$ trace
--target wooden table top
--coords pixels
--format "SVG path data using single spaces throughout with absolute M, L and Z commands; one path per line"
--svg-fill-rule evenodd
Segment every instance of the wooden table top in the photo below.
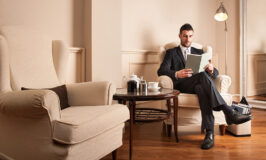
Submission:
M 149 91 L 145 93 L 135 92 L 133 93 L 129 92 L 128 93 L 126 88 L 118 88 L 116 91 L 116 92 L 113 97 L 114 100 L 140 100 L 138 101 L 145 100 L 156 100 L 172 98 L 175 96 L 179 95 L 180 91 L 172 89 L 170 89 L 162 88 L 155 92 L 153 92 Z

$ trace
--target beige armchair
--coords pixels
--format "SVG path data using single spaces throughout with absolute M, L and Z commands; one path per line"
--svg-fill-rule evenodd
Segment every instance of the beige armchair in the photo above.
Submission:
M 201 125 L 201 115 L 198 98 L 196 94 L 191 94 L 181 93 L 178 98 L 179 102 L 178 115 L 178 126 L 188 126 Z M 219 75 L 214 81 L 218 90 L 221 94 L 227 104 L 231 105 L 232 101 L 232 97 L 231 95 L 227 93 L 228 89 L 231 84 L 231 79 L 229 76 L 223 75 Z M 220 131 L 222 135 L 225 133 L 226 122 L 224 117 L 223 112 L 219 111 L 220 112 L 214 111 L 215 123 L 216 124 L 220 125 Z M 173 83 L 171 78 L 167 76 L 161 76 L 158 78 L 159 84 L 162 88 L 169 88 L 173 89 Z M 167 44 L 160 49 L 160 63 L 162 62 L 167 49 L 173 48 L 178 46 L 180 44 L 177 42 L 173 42 Z M 203 49 L 205 53 L 206 52 L 212 52 L 212 48 L 209 46 L 203 46 L 199 44 L 193 42 L 192 46 L 196 48 Z M 171 119 L 165 122 L 170 126 L 170 128 L 173 121 L 172 115 Z
M 0 27 L 0 159 L 9 157 L 18 160 L 51 160 L 55 159 L 60 160 L 90 160 L 99 159 L 112 152 L 115 159 L 116 149 L 122 145 L 122 141 L 124 124 L 129 118 L 129 109 L 124 105 L 116 104 L 112 105 L 112 97 L 115 91 L 114 85 L 109 82 L 87 82 L 76 84 L 66 84 L 68 100 L 70 107 L 60 110 L 60 103 L 57 94 L 49 90 L 34 90 L 20 91 L 21 87 L 38 88 L 45 88 L 57 86 L 65 82 L 66 67 L 68 58 L 65 47 L 61 41 L 52 41 L 40 33 L 23 28 L 13 27 Z

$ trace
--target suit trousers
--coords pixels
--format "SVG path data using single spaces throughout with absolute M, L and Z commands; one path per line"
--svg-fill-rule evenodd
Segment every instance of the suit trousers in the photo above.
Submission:
M 220 111 L 225 104 L 226 104 L 224 100 L 218 91 L 213 81 L 209 75 L 205 72 L 201 72 L 199 73 L 187 78 L 178 79 L 178 80 L 174 82 L 174 88 L 180 90 L 182 93 L 197 94 L 199 101 L 202 118 L 202 129 L 210 130 L 214 131 L 214 121 L 213 110 Z

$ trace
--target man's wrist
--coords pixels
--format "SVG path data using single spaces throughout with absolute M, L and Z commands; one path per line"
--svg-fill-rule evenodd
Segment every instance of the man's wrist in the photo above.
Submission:
M 178 71 L 176 71 L 175 74 L 175 78 L 178 79 Z

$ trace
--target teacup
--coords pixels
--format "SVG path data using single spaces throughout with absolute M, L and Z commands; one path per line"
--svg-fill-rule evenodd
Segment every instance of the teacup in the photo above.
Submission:
M 148 82 L 148 87 L 151 88 L 158 88 L 158 82 Z

